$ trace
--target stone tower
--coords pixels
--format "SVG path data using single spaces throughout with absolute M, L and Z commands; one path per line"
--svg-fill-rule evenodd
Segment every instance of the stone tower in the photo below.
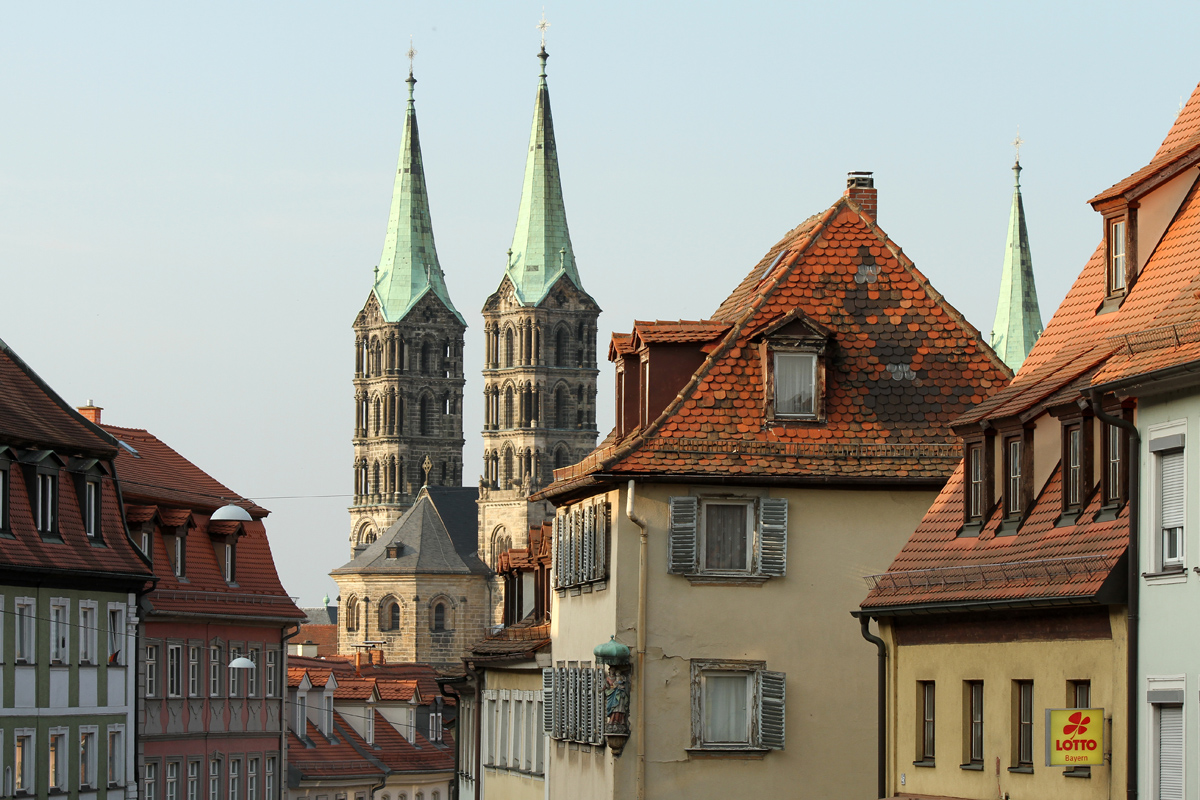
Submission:
M 417 491 L 427 482 L 422 463 L 430 458 L 429 486 L 461 486 L 463 444 L 462 417 L 464 320 L 451 301 L 436 252 L 422 162 L 413 92 L 416 81 L 410 68 L 407 110 L 384 248 L 370 294 L 354 322 L 355 354 L 354 500 L 351 509 L 351 542 L 354 553 L 360 553 L 412 505 Z
M 1014 173 L 1014 189 L 998 305 L 989 344 L 1015 373 L 1021 366 L 1043 329 L 1038 302 L 1019 180 L 1022 168 L 1017 160 L 1012 169 Z
M 511 547 L 526 547 L 529 528 L 554 515 L 548 502 L 530 503 L 526 496 L 551 482 L 553 469 L 574 463 L 595 448 L 597 434 L 595 416 L 597 319 L 600 309 L 581 284 L 567 225 L 546 76 L 547 55 L 544 46 L 538 56 L 541 66 L 518 218 L 503 278 L 483 307 L 485 343 L 484 392 L 484 470 L 480 485 L 479 556 L 494 570 L 498 554 Z

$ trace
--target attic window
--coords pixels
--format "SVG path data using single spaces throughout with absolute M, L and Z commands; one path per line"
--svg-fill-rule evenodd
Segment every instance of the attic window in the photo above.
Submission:
M 762 366 L 765 377 L 764 402 L 766 420 L 782 423 L 821 421 L 824 415 L 825 353 L 832 334 L 798 314 L 794 313 L 786 316 L 762 334 Z
M 389 559 L 394 559 L 398 558 L 399 547 L 394 545 L 386 547 L 386 557 Z
M 774 352 L 775 378 L 774 387 L 775 416 L 816 417 L 816 386 L 817 356 L 810 353 Z
M 1127 289 L 1126 270 L 1127 224 L 1125 218 L 1109 222 L 1107 242 L 1108 264 L 1108 296 L 1123 295 Z

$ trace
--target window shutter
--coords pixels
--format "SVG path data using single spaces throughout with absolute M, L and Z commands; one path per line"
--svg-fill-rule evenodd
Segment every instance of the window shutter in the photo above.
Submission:
M 573 585 L 577 584 L 578 545 L 577 524 L 578 514 L 577 510 L 573 510 L 568 516 L 567 521 L 568 554 L 567 575 L 568 584 Z
M 549 736 L 554 736 L 554 668 L 543 668 L 542 673 L 542 716 L 543 732 Z
M 698 499 L 694 497 L 670 497 L 669 572 L 676 574 L 685 574 L 696 572 Z
M 584 532 L 584 553 L 581 580 L 592 580 L 594 568 L 594 520 L 595 516 L 594 506 L 586 509 L 583 514 Z
M 568 692 L 567 715 L 567 726 L 565 738 L 569 740 L 573 740 L 577 738 L 577 716 L 578 688 L 578 668 L 572 667 L 568 669 Z
M 595 668 L 595 743 L 601 745 L 605 744 L 604 731 L 604 726 L 606 715 L 606 711 L 604 689 L 606 684 L 604 668 Z
M 1161 527 L 1165 529 L 1184 526 L 1185 497 L 1184 464 L 1184 451 L 1177 450 L 1172 452 L 1165 453 L 1160 457 L 1161 473 Z
M 566 726 L 566 700 L 567 694 L 566 675 L 567 671 L 565 667 L 558 667 L 555 672 L 556 677 L 554 721 L 555 738 L 560 739 L 565 738 Z
M 605 503 L 598 508 L 597 517 L 597 534 L 596 579 L 601 581 L 607 577 L 607 560 L 608 512 L 609 504 Z
M 556 515 L 553 519 L 553 525 L 552 542 L 554 550 L 552 559 L 554 567 L 554 583 L 555 589 L 563 585 L 562 558 L 562 545 L 560 517 Z
M 1174 705 L 1159 705 L 1158 712 L 1157 748 L 1158 752 L 1158 797 L 1164 800 L 1183 800 L 1183 781 L 1184 761 L 1183 738 L 1183 717 L 1182 706 Z
M 593 741 L 593 723 L 594 717 L 593 694 L 593 669 L 583 667 L 581 676 L 582 682 L 581 712 L 581 725 L 580 740 L 589 743 Z
M 787 520 L 788 502 L 786 498 L 765 498 L 760 502 L 759 515 L 760 570 L 763 575 L 772 576 L 784 576 L 786 571 L 787 539 Z
M 784 750 L 785 736 L 785 697 L 786 689 L 785 672 L 762 671 L 759 675 L 760 687 L 759 727 L 762 746 L 771 749 Z

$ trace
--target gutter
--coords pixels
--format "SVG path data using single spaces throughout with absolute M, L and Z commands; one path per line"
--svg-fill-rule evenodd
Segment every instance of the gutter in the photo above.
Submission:
M 863 615 L 859 617 L 861 635 L 866 640 L 876 645 L 878 657 L 877 716 L 877 798 L 886 798 L 887 759 L 886 706 L 886 677 L 888 654 L 885 640 L 869 632 L 870 616 Z
M 638 731 L 637 744 L 636 786 L 636 800 L 643 800 L 645 796 L 645 698 L 646 614 L 648 569 L 647 565 L 648 549 L 648 535 L 646 521 L 634 512 L 636 484 L 635 480 L 631 478 L 628 483 L 626 511 L 627 518 L 640 528 L 638 587 L 637 628 L 637 690 L 636 723 Z
M 1129 437 L 1128 479 L 1127 487 L 1129 510 L 1129 538 L 1127 548 L 1128 589 L 1127 612 L 1127 745 L 1127 769 L 1126 792 L 1127 800 L 1136 800 L 1138 793 L 1138 715 L 1140 708 L 1137 700 L 1138 678 L 1140 586 L 1139 519 L 1140 484 L 1139 479 L 1140 435 L 1134 423 L 1108 414 L 1103 410 L 1098 389 L 1091 391 L 1091 405 L 1096 417 L 1105 423 L 1126 430 Z

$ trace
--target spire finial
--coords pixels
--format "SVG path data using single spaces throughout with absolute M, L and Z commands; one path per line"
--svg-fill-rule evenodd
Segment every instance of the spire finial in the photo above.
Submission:
M 1019 165 L 1019 160 L 1020 148 L 1025 142 L 1019 134 L 1019 125 L 1018 128 L 1018 134 L 1012 143 L 1015 149 L 1015 163 Z
M 425 486 L 428 486 L 429 482 L 429 475 L 433 467 L 433 463 L 429 455 L 427 454 L 422 464 L 423 469 L 425 473 Z
M 413 68 L 414 60 L 417 54 L 410 34 L 410 46 L 406 53 L 406 55 L 410 63 L 409 75 L 407 81 L 409 89 L 409 101 L 413 102 L 413 96 L 416 80 L 413 73 Z
M 540 77 L 543 84 L 545 83 L 546 73 L 546 63 L 548 58 L 548 54 L 546 50 L 546 32 L 551 24 L 546 20 L 543 7 L 542 17 L 536 27 L 541 34 L 541 48 L 538 57 L 541 63 L 541 70 Z

